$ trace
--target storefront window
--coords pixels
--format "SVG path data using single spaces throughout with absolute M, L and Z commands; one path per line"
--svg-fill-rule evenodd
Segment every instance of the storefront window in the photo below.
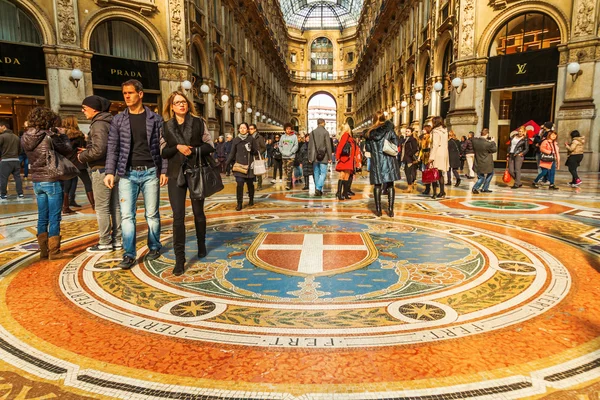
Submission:
M 122 21 L 112 20 L 104 22 L 96 27 L 92 34 L 90 46 L 93 53 L 108 55 L 135 60 L 148 61 L 156 61 L 156 54 L 154 48 L 147 37 L 141 30 L 129 23 Z
M 560 43 L 560 31 L 555 21 L 550 17 L 541 13 L 528 13 L 517 16 L 503 25 L 496 35 L 491 47 L 489 56 L 505 55 L 524 52 L 544 49 L 558 46 Z
M 0 0 L 0 41 L 14 42 L 19 43 L 41 45 L 42 41 L 41 36 L 34 23 L 27 15 L 13 4 L 5 0 Z

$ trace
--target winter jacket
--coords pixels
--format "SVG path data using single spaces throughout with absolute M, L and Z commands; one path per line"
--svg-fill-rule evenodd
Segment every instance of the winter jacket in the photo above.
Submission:
M 341 137 L 338 144 L 336 152 L 336 158 L 337 162 L 336 167 L 336 171 L 347 171 L 354 174 L 355 168 L 355 160 L 357 151 L 359 151 L 355 141 L 349 132 L 344 132 Z M 342 155 L 342 152 L 347 143 L 350 143 L 350 155 Z
M 326 164 L 331 161 L 333 152 L 332 147 L 332 142 L 329 133 L 323 126 L 319 126 L 311 132 L 309 141 L 308 154 L 308 159 L 311 163 L 316 161 L 320 163 Z M 318 150 L 326 151 L 324 157 L 321 161 L 317 160 L 317 154 Z
M 79 170 L 83 170 L 87 168 L 86 165 L 79 161 L 77 157 L 77 153 L 79 148 L 86 148 L 86 143 L 85 138 L 83 132 L 76 130 L 68 130 L 66 134 L 70 141 L 72 149 L 72 151 L 68 158 Z
M 172 118 L 164 124 L 161 141 L 161 156 L 168 161 L 167 172 L 168 179 L 177 179 L 183 163 L 189 160 L 191 162 L 195 160 L 195 153 L 197 147 L 201 157 L 211 154 L 214 150 L 213 144 L 208 130 L 203 120 L 188 113 L 181 129 L 178 126 L 176 118 Z M 180 144 L 188 145 L 193 147 L 191 155 L 186 157 L 176 147 Z
M 215 147 L 215 152 L 217 159 L 221 160 L 225 160 L 227 157 L 227 155 L 225 151 L 225 143 L 224 141 L 222 142 L 216 142 Z
M 238 136 L 234 138 L 232 142 L 232 150 L 227 159 L 226 165 L 232 165 L 236 162 L 243 165 L 249 165 L 248 174 L 244 174 L 240 172 L 233 171 L 234 176 L 244 178 L 254 178 L 255 176 L 251 167 L 253 160 L 253 156 L 258 156 L 258 146 L 252 135 L 248 134 L 245 140 Z M 250 145 L 250 152 L 244 147 L 248 142 Z
M 497 152 L 497 146 L 495 142 L 486 138 L 488 137 L 477 137 L 472 140 L 473 148 L 475 156 L 474 161 L 473 169 L 476 173 L 481 174 L 486 174 L 493 173 L 494 169 L 494 165 L 493 154 Z
M 67 158 L 73 150 L 67 135 L 45 130 L 38 130 L 34 128 L 29 128 L 24 134 L 21 140 L 21 144 L 26 153 L 29 160 L 29 173 L 33 182 L 52 182 L 58 180 L 49 177 L 47 172 L 48 168 L 47 161 L 49 152 L 52 151 L 50 141 L 51 139 L 54 150 Z
M 450 166 L 449 165 L 448 142 L 448 133 L 446 129 L 442 125 L 432 129 L 431 134 L 431 148 L 429 158 L 429 162 L 433 163 L 433 167 L 441 171 L 448 171 Z
M 106 162 L 106 174 L 125 176 L 128 162 L 131 150 L 131 130 L 129 116 L 129 109 L 125 109 L 124 111 L 113 118 L 109 132 L 107 157 Z M 160 143 L 163 127 L 163 118 L 146 107 L 144 107 L 146 112 L 146 130 L 150 153 L 156 167 L 157 176 L 167 173 L 168 160 L 161 158 Z
M 553 141 L 545 140 L 541 142 L 539 149 L 541 153 L 550 154 L 554 153 L 556 169 L 559 169 L 560 161 L 560 155 L 558 143 L 556 140 Z M 540 160 L 539 166 L 542 168 L 548 169 L 552 168 L 552 162 L 545 162 Z
M 566 147 L 568 155 L 575 155 L 582 154 L 584 153 L 585 141 L 585 137 L 580 136 L 572 139 L 572 141 L 570 144 L 566 144 Z
M 411 165 L 417 160 L 419 151 L 419 147 L 416 138 L 411 135 L 405 139 L 403 146 L 402 161 L 407 165 Z
M 514 153 L 511 153 L 511 155 L 516 155 L 521 154 L 525 156 L 529 150 L 529 146 L 528 139 L 526 136 L 519 141 L 515 147 Z M 508 150 L 510 154 L 511 145 L 509 142 L 508 149 Z
M 393 157 L 383 153 L 384 140 L 387 138 L 392 143 L 397 145 L 398 139 L 394 131 L 393 122 L 387 121 L 382 125 L 369 131 L 366 138 L 366 149 L 371 155 L 370 183 L 377 185 L 389 182 L 400 180 L 400 172 L 397 157 Z
M 448 144 L 449 164 L 451 169 L 456 169 L 460 168 L 461 162 L 460 158 L 461 152 L 461 142 L 457 139 L 449 139 Z
M 19 138 L 18 136 L 14 134 L 12 130 L 6 129 L 0 136 L 0 158 L 4 161 L 12 159 L 18 160 L 21 150 Z
M 465 155 L 470 154 L 474 154 L 474 149 L 472 139 L 466 139 L 462 144 L 462 154 Z
M 280 138 L 279 143 L 279 149 L 282 155 L 282 159 L 294 159 L 298 149 L 299 143 L 296 135 L 294 134 L 289 135 L 285 133 L 283 133 Z
M 308 176 L 313 175 L 313 163 L 308 160 L 309 149 L 311 137 L 308 142 L 303 142 L 300 147 L 298 154 L 298 158 L 302 165 L 303 172 L 303 176 Z
M 259 153 L 260 151 L 261 157 L 265 154 L 266 148 L 266 141 L 264 137 L 257 132 L 253 135 L 252 135 L 257 144 L 258 148 Z
M 87 146 L 85 150 L 78 155 L 81 162 L 88 165 L 93 170 L 105 168 L 108 144 L 108 138 L 111 122 L 113 118 L 112 114 L 106 112 L 102 112 L 95 115 L 92 120 L 90 125 L 90 129 L 88 136 Z

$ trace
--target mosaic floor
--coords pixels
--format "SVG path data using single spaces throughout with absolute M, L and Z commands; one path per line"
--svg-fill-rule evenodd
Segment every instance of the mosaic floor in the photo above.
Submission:
M 97 241 L 95 216 L 89 206 L 62 220 L 64 248 L 77 256 L 69 260 L 39 262 L 35 232 L 37 213 L 29 182 L 26 201 L 11 200 L 0 207 L 0 399 L 286 399 L 310 400 L 333 399 L 564 399 L 591 400 L 600 398 L 600 182 L 598 174 L 584 174 L 582 188 L 569 189 L 567 175 L 558 175 L 559 192 L 524 187 L 514 191 L 501 182 L 500 171 L 489 195 L 471 195 L 472 181 L 463 181 L 462 187 L 449 189 L 444 201 L 402 192 L 406 182 L 397 183 L 396 218 L 374 216 L 367 176 L 355 179 L 353 200 L 338 202 L 330 192 L 317 200 L 300 186 L 286 192 L 282 184 L 268 184 L 257 195 L 255 206 L 235 212 L 234 186 L 227 177 L 226 189 L 208 201 L 207 258 L 198 261 L 190 206 L 187 273 L 174 277 L 171 214 L 166 190 L 161 193 L 163 255 L 155 261 L 147 260 L 143 215 L 139 214 L 138 265 L 128 272 L 115 268 L 123 252 L 89 254 L 84 249 Z

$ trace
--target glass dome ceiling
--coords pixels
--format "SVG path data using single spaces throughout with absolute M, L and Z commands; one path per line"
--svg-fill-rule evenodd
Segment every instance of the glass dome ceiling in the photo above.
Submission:
M 303 31 L 308 30 L 341 30 L 356 25 L 363 5 L 363 0 L 338 0 L 334 1 L 326 0 L 280 0 L 280 4 L 284 18 L 287 24 Z

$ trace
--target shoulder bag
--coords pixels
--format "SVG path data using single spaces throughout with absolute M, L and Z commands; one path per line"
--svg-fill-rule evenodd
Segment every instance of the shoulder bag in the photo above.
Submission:
M 396 146 L 386 138 L 385 140 L 384 138 L 383 152 L 387 155 L 391 156 L 396 157 L 398 153 L 397 146 Z
M 224 189 L 218 165 L 212 157 L 200 157 L 199 148 L 196 146 L 195 151 L 194 163 L 191 167 L 187 162 L 182 165 L 184 178 L 190 193 L 190 199 L 195 200 L 202 200 Z M 182 186 L 179 178 L 178 176 L 178 185 Z
M 45 136 L 49 143 L 49 149 L 48 149 L 46 162 L 47 168 L 47 175 L 53 180 L 69 180 L 79 175 L 79 169 L 68 159 L 61 154 L 55 151 L 52 138 L 48 135 Z
M 433 167 L 429 167 L 423 171 L 422 174 L 422 183 L 427 184 L 439 181 L 440 176 L 439 174 L 439 170 Z
M 259 151 L 259 158 L 258 160 L 254 160 L 252 165 L 253 171 L 255 175 L 263 175 L 267 173 L 267 171 L 264 158 L 263 160 Z

